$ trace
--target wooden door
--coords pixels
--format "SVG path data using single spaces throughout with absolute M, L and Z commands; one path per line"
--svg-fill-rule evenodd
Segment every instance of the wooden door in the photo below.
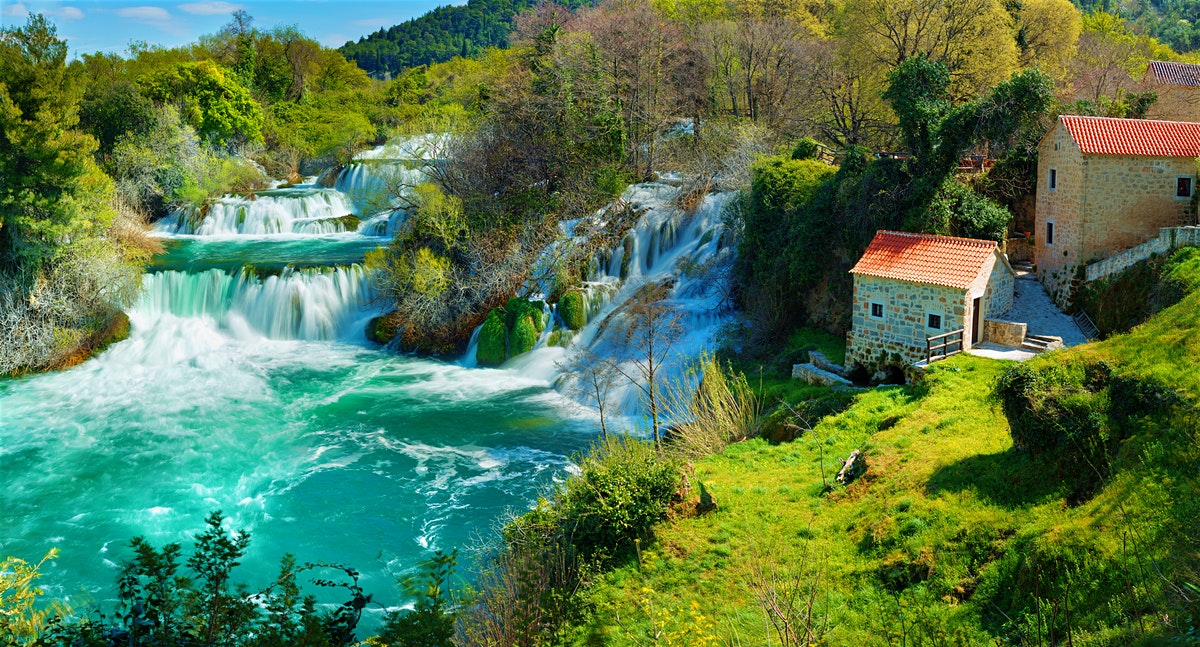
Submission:
M 982 334 L 982 317 L 981 315 L 982 297 L 973 299 L 972 329 L 971 338 L 971 342 L 973 346 L 977 344 L 981 341 Z

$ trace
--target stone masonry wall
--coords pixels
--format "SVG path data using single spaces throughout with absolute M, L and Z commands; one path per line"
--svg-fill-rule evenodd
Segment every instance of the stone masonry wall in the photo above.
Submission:
M 1080 208 L 1084 190 L 1082 152 L 1060 122 L 1040 141 L 1036 200 L 1034 240 L 1035 248 L 1034 258 L 1039 279 L 1051 295 L 1060 294 L 1073 278 L 1079 250 L 1082 246 L 1082 224 L 1080 220 Z M 1046 245 L 1047 225 L 1050 221 L 1054 223 L 1054 243 Z M 1057 172 L 1057 186 L 1053 191 L 1049 187 L 1049 172 L 1053 167 Z
M 894 353 L 903 363 L 914 363 L 926 358 L 926 338 L 963 328 L 968 312 L 965 290 L 913 283 L 855 274 L 852 326 L 847 342 L 847 367 L 858 365 L 873 367 L 881 360 L 888 361 Z M 930 313 L 942 315 L 942 327 L 936 330 L 927 328 L 927 317 Z M 871 303 L 883 304 L 884 316 L 879 319 L 871 316 Z
M 1141 245 L 1131 248 L 1098 262 L 1087 265 L 1085 273 L 1085 281 L 1090 282 L 1118 273 L 1136 263 L 1156 254 L 1162 254 L 1183 246 L 1200 246 L 1200 227 L 1191 226 L 1189 227 L 1161 228 L 1159 237 Z
M 1161 228 L 1191 224 L 1195 220 L 1191 200 L 1175 197 L 1177 176 L 1196 177 L 1196 161 L 1191 158 L 1154 158 L 1133 156 L 1083 155 L 1060 122 L 1042 141 L 1039 147 L 1039 169 L 1035 239 L 1039 279 L 1061 306 L 1070 303 L 1070 283 L 1075 279 L 1078 267 L 1100 260 L 1153 239 Z M 1052 191 L 1047 184 L 1051 167 L 1057 169 L 1057 188 Z M 1047 222 L 1054 222 L 1054 243 L 1048 245 L 1045 239 Z
M 984 322 L 984 337 L 988 342 L 1011 347 L 1020 347 L 1026 337 L 1027 323 L 1001 321 L 987 318 Z
M 988 278 L 984 295 L 984 310 L 982 314 L 984 318 L 1001 316 L 1012 307 L 1015 287 L 1015 276 L 1000 258 L 996 257 Z M 983 339 L 988 339 L 985 328 Z

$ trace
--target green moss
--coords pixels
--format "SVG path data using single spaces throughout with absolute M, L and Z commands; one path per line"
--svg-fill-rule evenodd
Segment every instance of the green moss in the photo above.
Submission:
M 511 357 L 526 353 L 533 349 L 537 341 L 538 335 L 535 326 L 531 317 L 527 316 L 518 321 L 514 327 L 511 335 L 509 339 L 509 356 Z
M 512 334 L 518 322 L 524 318 L 530 318 L 536 331 L 541 332 L 545 325 L 543 314 L 544 301 L 533 301 L 523 298 L 515 297 L 508 300 L 504 307 L 506 328 L 509 334 Z
M 397 333 L 397 329 L 390 316 L 386 315 L 372 318 L 366 327 L 366 336 L 371 341 L 382 344 L 388 344 L 393 340 Z
M 350 232 L 357 231 L 360 225 L 361 221 L 358 217 L 352 214 L 347 214 L 340 217 L 322 219 L 316 222 L 325 223 L 338 224 L 345 231 Z
M 507 356 L 506 347 L 506 333 L 504 323 L 497 310 L 493 310 L 488 315 L 480 332 L 476 357 L 478 366 L 495 366 L 503 363 Z
M 558 305 L 558 313 L 565 326 L 574 330 L 578 330 L 584 327 L 587 322 L 583 293 L 578 290 L 573 290 L 563 296 Z

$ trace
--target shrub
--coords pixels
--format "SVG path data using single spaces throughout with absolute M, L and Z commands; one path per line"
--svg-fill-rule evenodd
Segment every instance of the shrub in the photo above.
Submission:
M 519 320 L 514 327 L 510 337 L 509 356 L 515 356 L 532 351 L 537 341 L 538 337 L 535 327 L 531 318 L 527 316 Z
M 497 311 L 493 310 L 487 315 L 479 336 L 476 356 L 478 366 L 495 366 L 501 364 L 507 358 L 506 345 L 506 333 L 504 323 Z
M 820 148 L 820 144 L 812 138 L 806 137 L 798 141 L 791 153 L 791 159 L 796 160 L 809 160 L 816 159 L 819 153 Z
M 559 315 L 566 327 L 574 330 L 578 330 L 584 327 L 587 323 L 587 319 L 583 295 L 582 291 L 574 290 L 565 294 L 560 300 L 558 306 Z
M 680 472 L 675 462 L 657 451 L 650 443 L 635 438 L 609 436 L 593 447 L 579 462 L 580 473 L 566 482 L 561 489 L 558 502 L 563 530 L 582 554 L 603 559 L 615 556 L 631 547 L 635 539 L 646 537 L 653 525 L 665 517 L 669 503 L 680 482 Z

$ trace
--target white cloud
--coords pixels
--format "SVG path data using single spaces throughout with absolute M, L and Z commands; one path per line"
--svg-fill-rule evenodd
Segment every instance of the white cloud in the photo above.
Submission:
M 45 13 L 50 16 L 66 20 L 82 20 L 85 16 L 84 12 L 76 7 L 70 6 L 65 6 L 46 10 Z
M 170 13 L 164 8 L 151 6 L 138 6 L 121 8 L 116 10 L 117 15 L 121 17 L 141 22 L 145 22 L 156 23 L 169 21 L 171 17 Z
M 222 1 L 207 1 L 203 2 L 191 2 L 178 5 L 178 8 L 184 12 L 195 15 L 217 15 L 230 14 L 236 11 L 245 8 L 241 5 Z
M 0 4 L 0 15 L 9 16 L 23 17 L 28 14 L 28 8 L 22 3 L 18 2 L 14 3 L 4 2 Z

